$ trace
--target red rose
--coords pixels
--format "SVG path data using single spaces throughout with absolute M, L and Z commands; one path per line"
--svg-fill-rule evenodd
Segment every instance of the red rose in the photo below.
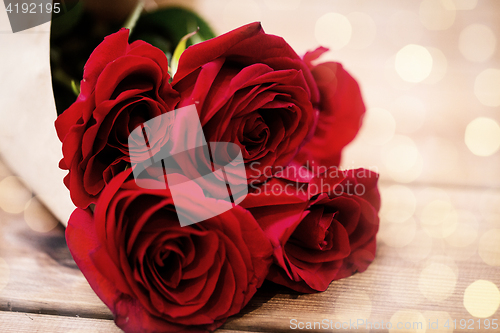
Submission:
M 287 165 L 293 158 L 307 137 L 314 129 L 319 93 L 316 83 L 306 64 L 281 37 L 265 34 L 259 23 L 252 23 L 210 40 L 192 46 L 185 50 L 180 58 L 177 72 L 171 85 L 180 93 L 181 99 L 178 106 L 196 104 L 207 142 L 235 142 L 241 149 L 249 180 L 261 180 L 271 175 L 274 167 Z
M 336 168 L 330 170 L 324 175 L 307 180 L 294 180 L 274 178 L 261 187 L 255 189 L 242 203 L 255 217 L 274 247 L 274 261 L 267 278 L 272 281 L 302 292 L 325 291 L 333 280 L 340 279 L 365 270 L 374 258 L 376 245 L 376 235 L 379 224 L 378 212 L 380 208 L 380 198 L 377 186 L 378 175 L 365 169 L 350 170 L 344 174 Z
M 196 215 L 212 209 L 212 205 L 193 201 L 191 196 L 177 200 L 175 206 L 169 190 L 146 190 L 138 187 L 134 180 L 126 181 L 132 171 L 128 169 L 114 178 L 106 187 L 97 203 L 94 215 L 88 210 L 76 209 L 70 218 L 66 232 L 67 243 L 74 259 L 96 293 L 114 314 L 116 324 L 126 332 L 204 332 L 220 326 L 228 316 L 238 313 L 254 294 L 265 278 L 272 260 L 272 249 L 268 240 L 251 214 L 239 206 L 202 222 L 181 228 L 175 211 Z
M 331 62 L 322 63 L 317 65 L 311 65 L 315 59 L 328 50 L 321 47 L 316 50 L 305 55 L 304 60 L 308 65 L 318 85 L 320 96 L 320 112 L 317 126 L 313 138 L 300 150 L 295 159 L 298 164 L 333 167 L 340 165 L 341 151 L 346 145 L 353 140 L 359 130 L 362 118 L 365 112 L 365 108 L 358 83 L 339 63 Z
M 80 95 L 73 105 L 57 118 L 55 125 L 59 138 L 63 143 L 63 157 L 59 167 L 70 171 L 64 181 L 70 192 L 73 202 L 79 207 L 86 208 L 90 203 L 95 203 L 104 186 L 117 174 L 124 170 L 130 161 L 130 154 L 136 154 L 139 160 L 150 158 L 144 146 L 139 144 L 129 147 L 128 136 L 133 129 L 148 120 L 173 109 L 178 101 L 178 94 L 170 87 L 167 59 L 162 51 L 142 41 L 128 43 L 129 30 L 124 29 L 107 37 L 92 53 L 85 66 Z M 158 128 L 146 129 L 149 133 L 158 133 L 162 135 L 150 137 L 151 150 L 155 153 L 168 139 L 168 128 L 171 124 L 159 121 L 153 124 Z

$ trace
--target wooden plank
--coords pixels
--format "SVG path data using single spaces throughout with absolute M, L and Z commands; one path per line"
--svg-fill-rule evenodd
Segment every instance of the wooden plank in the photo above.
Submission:
M 240 314 L 229 319 L 218 332 L 289 332 L 294 323 L 328 323 L 332 325 L 358 320 L 387 323 L 399 313 L 410 319 L 424 318 L 426 322 L 438 318 L 473 319 L 464 306 L 464 293 L 467 287 L 476 280 L 487 280 L 500 287 L 498 267 L 484 262 L 485 250 L 481 241 L 486 233 L 499 227 L 497 199 L 500 195 L 496 189 L 450 187 L 445 190 L 414 185 L 406 188 L 414 195 L 415 207 L 411 213 L 414 224 L 407 221 L 393 222 L 394 209 L 406 209 L 408 198 L 394 200 L 391 183 L 385 183 L 380 187 L 385 198 L 376 259 L 366 272 L 332 283 L 326 292 L 314 294 L 301 294 L 269 282 L 264 285 Z M 65 243 L 63 227 L 59 225 L 47 232 L 53 221 L 39 210 L 40 219 L 45 221 L 49 227 L 43 227 L 43 221 L 33 222 L 27 208 L 24 213 L 14 214 L 0 211 L 0 322 L 3 332 L 32 332 L 35 328 L 40 332 L 68 331 L 82 328 L 106 332 L 115 329 L 110 311 L 95 295 L 73 261 Z M 425 215 L 430 203 L 441 195 L 457 214 L 453 233 L 444 237 L 430 237 L 436 231 Z M 498 251 L 498 244 L 486 244 L 493 257 Z M 370 331 L 365 326 L 357 328 L 357 332 Z M 498 310 L 489 318 L 500 318 Z M 468 230 L 469 234 L 464 237 L 459 230 Z M 0 180 L 9 175 L 3 171 Z M 459 240 L 465 240 L 468 244 L 458 244 Z M 409 232 L 411 239 L 405 241 Z
M 52 315 L 46 315 L 17 312 L 8 312 L 0 311 L 0 326 L 3 333 L 27 333 L 40 332 L 63 333 L 118 333 L 123 331 L 115 326 L 114 322 L 110 320 L 92 319 L 87 318 L 71 317 Z
M 0 213 L 0 256 L 8 266 L 9 274 L 8 283 L 0 292 L 0 311 L 16 311 L 51 314 L 55 314 L 106 319 L 113 319 L 110 311 L 96 296 L 74 262 L 65 243 L 63 226 L 59 226 L 46 233 L 39 233 L 29 228 L 22 216 Z

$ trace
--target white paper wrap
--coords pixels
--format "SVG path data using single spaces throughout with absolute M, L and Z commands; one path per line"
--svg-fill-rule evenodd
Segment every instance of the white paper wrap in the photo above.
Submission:
M 54 124 L 57 115 L 53 96 L 50 71 L 49 52 L 50 22 L 23 32 L 12 33 L 4 5 L 0 4 L 0 152 L 2 160 L 11 168 L 55 215 L 65 225 L 71 213 L 75 207 L 69 198 L 69 192 L 62 182 L 63 178 L 67 172 L 59 169 L 58 164 L 62 156 L 61 144 L 57 137 Z

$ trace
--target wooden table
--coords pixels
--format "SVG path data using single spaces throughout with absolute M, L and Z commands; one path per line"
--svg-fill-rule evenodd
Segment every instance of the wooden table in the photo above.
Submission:
M 366 272 L 332 283 L 325 293 L 303 295 L 269 283 L 264 285 L 240 315 L 229 319 L 218 332 L 279 332 L 298 331 L 299 325 L 324 321 L 332 327 L 306 330 L 312 332 L 451 332 L 456 331 L 493 332 L 491 321 L 500 319 L 500 159 L 493 125 L 500 123 L 499 73 L 500 65 L 500 1 L 446 0 L 399 1 L 389 0 L 332 1 L 328 0 L 292 1 L 247 0 L 244 6 L 236 1 L 184 1 L 192 6 L 221 33 L 251 21 L 261 21 L 266 32 L 284 37 L 300 55 L 321 43 L 332 49 L 321 59 L 339 61 L 360 81 L 368 111 L 359 137 L 344 151 L 344 167 L 376 166 L 381 175 L 382 207 L 377 256 Z M 16 178 L 0 162 L 0 333 L 21 332 L 120 332 L 113 323 L 111 313 L 95 295 L 72 259 L 64 240 L 64 229 Z M 17 168 L 35 166 L 36 172 L 26 172 L 24 177 L 34 185 L 43 165 L 55 168 L 56 163 L 39 163 L 37 154 L 29 154 L 36 162 L 25 163 L 26 148 L 31 148 L 46 159 L 51 150 L 60 151 L 59 141 L 45 150 L 33 146 L 33 131 L 38 129 L 43 140 L 54 120 L 33 121 L 35 112 L 53 112 L 46 108 L 51 97 L 48 76 L 48 30 L 38 35 L 27 33 L 11 37 L 6 14 L 0 20 L 1 58 L 9 69 L 1 73 L 0 128 L 5 157 L 18 162 Z M 25 51 L 37 43 L 47 56 L 44 68 L 34 61 L 42 52 Z M 16 127 L 25 119 L 34 123 L 25 134 Z M 149 4 L 180 2 L 175 0 L 147 0 Z M 26 98 L 26 91 L 38 91 L 38 99 Z M 49 195 L 57 204 L 52 207 L 54 211 L 64 205 Z M 28 147 L 18 148 L 23 138 Z M 362 322 L 357 328 L 346 324 Z M 465 329 L 461 328 L 460 319 L 465 320 Z M 421 330 L 413 323 L 423 322 Z M 47 83 L 43 91 L 39 80 Z M 24 109 L 31 113 L 20 116 Z M 491 328 L 485 329 L 486 318 Z
M 460 332 L 459 319 L 474 320 L 475 331 L 494 332 L 483 328 L 484 319 L 480 319 L 482 329 L 478 328 L 478 319 L 468 312 L 483 314 L 493 311 L 489 319 L 500 318 L 500 312 L 494 298 L 495 294 L 488 290 L 488 286 L 500 286 L 500 251 L 498 242 L 500 222 L 500 191 L 477 187 L 462 187 L 431 188 L 425 185 L 405 186 L 383 182 L 381 186 L 384 202 L 376 259 L 366 272 L 332 283 L 326 292 L 310 295 L 300 294 L 270 283 L 265 284 L 240 315 L 229 319 L 218 332 L 288 332 L 294 327 L 316 321 L 330 325 L 328 329 L 309 330 L 320 332 L 346 331 L 357 332 L 368 332 L 367 321 L 373 324 L 372 332 L 425 332 L 417 329 L 404 330 L 386 329 L 390 321 L 395 329 L 398 321 L 408 325 L 421 321 L 424 328 L 438 320 L 439 329 L 427 329 L 427 332 L 453 332 L 443 327 L 447 321 L 456 320 Z M 0 332 L 119 332 L 108 309 L 95 295 L 72 259 L 64 240 L 64 229 L 12 175 L 3 164 L 0 168 L 0 207 L 10 209 L 21 207 L 21 213 L 9 213 L 0 209 Z M 464 306 L 464 298 L 476 296 L 465 290 L 477 280 L 491 281 L 484 284 L 482 301 L 476 304 L 468 299 L 467 310 Z M 347 329 L 349 321 L 363 320 L 363 325 Z M 445 208 L 453 207 L 444 217 Z

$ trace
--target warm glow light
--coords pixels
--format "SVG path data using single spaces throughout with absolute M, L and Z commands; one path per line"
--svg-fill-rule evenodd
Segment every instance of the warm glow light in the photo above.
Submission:
M 399 90 L 403 90 L 405 91 L 411 89 L 414 85 L 414 83 L 404 81 L 398 74 L 395 69 L 395 65 L 396 53 L 394 55 L 387 59 L 384 65 L 384 76 L 386 80 L 390 85 L 392 89 Z
M 419 153 L 417 148 L 413 140 L 406 136 L 395 136 L 391 143 L 387 145 L 387 151 L 383 155 L 386 166 L 392 171 L 408 170 L 416 163 Z
M 479 156 L 489 156 L 494 154 L 500 147 L 500 127 L 496 121 L 492 119 L 483 117 L 479 117 L 470 122 L 466 127 L 465 136 L 465 143 L 472 153 Z
M 474 92 L 476 96 L 482 104 L 493 107 L 500 106 L 500 70 L 491 68 L 483 70 L 476 78 L 474 86 Z
M 381 108 L 372 108 L 367 111 L 364 119 L 363 120 L 363 126 L 359 134 L 362 139 L 366 142 L 373 145 L 384 145 L 393 138 L 396 126 L 395 120 L 389 111 Z
M 464 306 L 472 316 L 480 318 L 486 318 L 492 316 L 496 312 L 500 305 L 500 292 L 497 286 L 492 282 L 484 280 L 477 280 L 467 287 L 464 293 L 464 298 L 463 302 Z
M 348 45 L 349 48 L 358 49 L 363 49 L 371 45 L 376 35 L 376 25 L 372 18 L 368 15 L 364 13 L 360 12 L 354 12 L 347 15 L 347 19 L 348 19 L 352 27 L 352 33 L 351 38 Z
M 7 285 L 9 281 L 10 275 L 10 269 L 7 263 L 4 259 L 0 257 L 0 293 Z
M 414 262 L 418 262 L 426 258 L 430 253 L 432 249 L 432 238 L 427 235 L 424 231 L 420 230 L 415 233 L 415 235 L 411 242 L 406 246 L 398 249 L 397 254 L 402 258 L 406 260 Z
M 390 110 L 396 122 L 396 128 L 398 132 L 405 133 L 412 133 L 416 131 L 421 128 L 425 120 L 426 112 L 425 107 L 422 101 L 414 96 L 408 95 L 403 95 L 395 100 L 391 105 Z
M 459 155 L 456 142 L 453 141 L 446 138 L 434 136 L 428 136 L 422 144 L 421 149 L 423 157 L 427 162 L 426 176 L 438 182 L 447 179 L 451 179 L 459 177 L 457 174 L 461 170 L 457 168 L 459 161 Z
M 443 238 L 447 237 L 454 232 L 457 226 L 458 218 L 457 213 L 450 202 L 442 200 L 436 200 L 427 204 L 424 208 L 420 216 L 421 223 L 423 230 L 432 237 L 437 238 Z
M 297 10 L 301 2 L 301 0 L 265 0 L 265 3 L 268 8 L 272 10 Z
M 484 233 L 481 237 L 479 241 L 478 253 L 479 255 L 485 263 L 491 266 L 500 266 L 500 229 L 493 229 Z
M 352 32 L 351 22 L 345 16 L 338 13 L 330 13 L 327 13 L 322 16 L 316 21 L 315 30 L 315 35 L 316 39 L 320 45 L 327 47 L 333 50 L 339 50 L 348 44 L 351 38 Z
M 425 301 L 418 288 L 418 280 L 419 272 L 414 268 L 408 268 L 398 267 L 398 269 L 394 271 L 390 282 L 389 297 L 390 302 L 394 302 L 401 306 L 406 307 L 410 307 L 421 302 L 421 301 Z M 402 297 L 403 294 L 406 297 Z
M 401 222 L 396 223 L 387 221 L 383 219 L 380 224 L 380 228 L 378 236 L 383 242 L 389 246 L 394 247 L 400 248 L 404 247 L 408 245 L 412 242 L 415 237 L 416 233 L 417 225 L 413 218 L 409 218 L 409 219 L 401 223 Z
M 259 5 L 256 1 L 252 0 L 230 0 L 226 5 L 222 14 L 222 18 L 226 27 L 236 28 L 242 25 L 242 24 L 260 21 L 262 16 L 261 9 Z
M 442 200 L 446 201 L 451 202 L 450 198 L 447 192 L 444 190 L 440 188 L 434 187 L 427 187 L 422 190 L 418 192 L 417 193 L 417 202 L 424 206 L 431 202 L 435 200 Z
M 6 177 L 11 174 L 8 169 L 6 165 L 0 160 L 0 180 L 1 180 L 5 177 Z
M 439 49 L 432 47 L 428 47 L 427 50 L 430 54 L 432 58 L 432 70 L 430 74 L 423 82 L 427 84 L 435 84 L 441 80 L 445 75 L 447 71 L 448 63 L 447 59 L 443 52 Z
M 423 315 L 419 312 L 415 310 L 398 310 L 390 319 L 390 321 L 392 328 L 389 329 L 389 333 L 424 333 L 426 332 L 427 323 Z M 398 328 L 398 323 L 403 323 L 403 326 L 399 325 L 400 328 Z
M 423 46 L 412 44 L 408 44 L 397 52 L 395 60 L 395 69 L 399 76 L 405 81 L 415 83 L 420 82 L 427 78 L 431 72 L 433 64 L 433 60 L 429 51 Z
M 446 325 L 440 323 L 452 322 L 453 320 L 448 312 L 440 311 L 426 311 L 422 313 L 426 319 L 428 324 L 430 322 L 431 328 L 429 331 L 429 326 L 426 328 L 428 329 L 427 333 L 431 332 L 434 333 L 453 333 L 454 329 L 453 325 L 448 325 L 448 327 L 443 327 Z
M 31 198 L 32 194 L 21 182 L 16 176 L 11 176 L 4 179 L 0 182 L 0 208 L 9 213 L 15 214 L 20 213 L 25 209 L 26 205 Z
M 382 158 L 385 166 L 390 177 L 399 182 L 407 183 L 413 181 L 421 174 L 423 162 L 418 150 L 413 140 L 406 136 L 396 135 L 391 141 L 384 145 L 382 153 Z
M 36 198 L 32 198 L 24 211 L 24 217 L 26 222 L 31 229 L 35 231 L 43 233 L 51 230 L 58 225 L 58 221 Z
M 481 214 L 485 220 L 491 223 L 491 226 L 500 228 L 500 194 L 497 190 L 484 191 L 481 196 L 479 203 L 479 207 Z
M 462 248 L 466 247 L 470 245 L 476 240 L 477 236 L 478 223 L 476 218 L 474 214 L 468 211 L 461 210 L 457 211 L 458 221 L 457 225 L 454 231 L 445 238 L 445 241 L 451 246 L 455 247 Z
M 349 319 L 355 321 L 359 318 L 369 318 L 371 314 L 372 304 L 369 295 L 365 291 L 361 290 L 350 290 L 349 292 L 340 294 L 335 300 L 335 307 L 334 312 L 336 318 L 349 321 Z
M 457 277 L 451 268 L 447 265 L 436 263 L 432 263 L 424 268 L 419 277 L 419 288 L 423 295 L 428 299 L 435 302 L 443 301 L 452 295 L 457 281 Z
M 416 207 L 416 199 L 412 190 L 406 186 L 398 185 L 393 185 L 382 191 L 383 200 L 380 215 L 388 221 L 397 223 L 404 222 L 410 218 L 414 214 Z
M 471 24 L 462 30 L 459 39 L 459 48 L 461 53 L 467 60 L 475 62 L 482 62 L 487 60 L 494 54 L 496 47 L 496 39 L 495 35 L 490 28 L 482 24 Z
M 393 43 L 396 47 L 400 47 L 409 43 L 419 43 L 423 35 L 423 28 L 418 15 L 411 11 L 404 10 L 400 10 L 393 14 L 389 19 L 387 32 L 389 35 Z
M 478 0 L 451 0 L 455 6 L 456 10 L 470 10 L 475 8 L 477 4 Z
M 420 5 L 419 11 L 420 19 L 422 23 L 427 29 L 432 30 L 445 30 L 452 26 L 455 20 L 456 13 L 455 12 L 453 3 L 448 0 L 423 0 Z

